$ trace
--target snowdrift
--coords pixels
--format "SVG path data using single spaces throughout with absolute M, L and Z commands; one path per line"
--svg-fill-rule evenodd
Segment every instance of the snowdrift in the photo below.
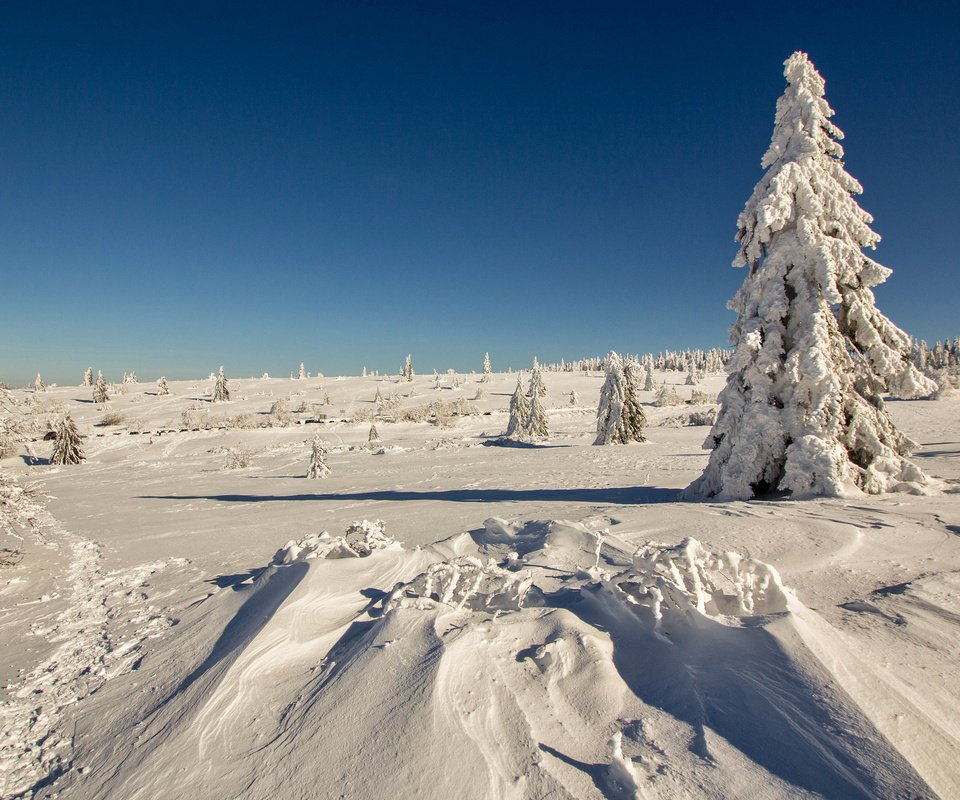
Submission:
M 514 798 L 756 797 L 909 798 L 936 796 L 891 732 L 880 729 L 878 707 L 910 702 L 888 683 L 878 701 L 874 676 L 822 618 L 799 602 L 773 566 L 733 553 L 713 553 L 693 539 L 636 546 L 576 522 L 487 520 L 483 528 L 419 549 L 405 549 L 386 535 L 382 523 L 357 523 L 344 536 L 314 535 L 286 544 L 252 585 L 215 595 L 197 606 L 166 645 L 91 699 L 77 725 L 75 769 L 59 795 L 65 798 L 201 796 L 211 798 L 401 797 Z M 921 742 L 950 738 L 928 718 Z

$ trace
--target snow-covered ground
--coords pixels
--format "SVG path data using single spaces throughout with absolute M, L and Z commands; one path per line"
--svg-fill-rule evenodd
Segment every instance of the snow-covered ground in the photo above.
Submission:
M 806 501 L 679 502 L 678 491 L 703 471 L 707 428 L 677 425 L 693 407 L 647 407 L 646 444 L 593 447 L 601 373 L 545 373 L 550 439 L 538 446 L 501 446 L 516 375 L 466 376 L 462 387 L 424 375 L 400 384 L 393 378 L 231 379 L 231 402 L 210 404 L 211 381 L 170 382 L 171 396 L 156 396 L 154 384 L 129 384 L 101 410 L 86 387 L 15 393 L 14 416 L 36 419 L 69 411 L 85 436 L 86 463 L 67 467 L 48 466 L 49 440 L 1 462 L 0 529 L 0 796 L 83 798 L 439 798 L 960 797 L 960 493 L 960 398 L 888 403 L 896 422 L 922 447 L 914 458 L 945 490 L 931 497 L 900 494 Z M 403 409 L 464 398 L 469 415 L 443 415 L 446 423 L 376 421 L 380 444 L 367 444 L 377 391 Z M 315 432 L 328 442 L 330 478 L 305 479 Z M 285 399 L 294 419 L 287 427 L 235 428 L 266 423 L 277 399 Z M 686 398 L 685 373 L 660 373 Z M 700 388 L 716 394 L 724 376 L 709 376 Z M 117 425 L 97 425 L 110 413 L 123 415 Z M 226 469 L 241 454 L 249 466 Z

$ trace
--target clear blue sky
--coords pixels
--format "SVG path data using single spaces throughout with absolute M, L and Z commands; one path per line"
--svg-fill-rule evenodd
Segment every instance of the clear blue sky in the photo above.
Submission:
M 866 188 L 861 200 L 884 239 L 875 256 L 895 271 L 878 293 L 880 308 L 909 333 L 931 340 L 960 334 L 960 281 L 955 240 L 960 211 L 960 90 L 960 13 L 947 4 L 445 2 L 117 2 L 0 4 L 0 265 L 3 281 L 0 381 L 20 385 L 40 370 L 49 381 L 76 383 L 88 365 L 114 379 L 134 368 L 142 378 L 203 376 L 223 363 L 229 375 L 286 374 L 303 361 L 311 372 L 356 374 L 362 366 L 395 373 L 409 351 L 417 369 L 479 369 L 486 350 L 497 368 L 604 353 L 724 345 L 732 315 L 724 306 L 744 277 L 733 268 L 735 220 L 757 179 L 783 85 L 782 62 L 796 49 L 806 50 L 827 81 L 827 96 L 846 135 L 847 168 Z

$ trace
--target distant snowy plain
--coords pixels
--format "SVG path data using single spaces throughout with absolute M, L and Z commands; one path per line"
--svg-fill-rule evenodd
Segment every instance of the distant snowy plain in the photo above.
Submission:
M 677 493 L 701 473 L 708 455 L 700 448 L 709 428 L 676 425 L 692 407 L 647 407 L 647 443 L 623 446 L 592 446 L 601 373 L 545 373 L 551 438 L 539 446 L 499 446 L 516 375 L 499 373 L 483 384 L 478 374 L 398 383 L 396 378 L 231 379 L 231 402 L 209 404 L 210 381 L 170 382 L 171 396 L 157 397 L 153 383 L 130 384 L 103 410 L 91 403 L 89 388 L 55 387 L 35 396 L 34 414 L 69 410 L 86 438 L 86 463 L 68 468 L 45 465 L 51 442 L 31 442 L 33 456 L 8 458 L 0 466 L 17 481 L 7 500 L 24 521 L 3 533 L 7 557 L 0 569 L 0 796 L 82 798 L 721 798 L 960 798 L 960 493 L 960 397 L 888 404 L 901 430 L 922 445 L 915 460 L 946 489 L 933 497 L 898 494 L 804 501 L 680 502 Z M 370 421 L 378 389 L 402 408 L 462 397 L 479 413 L 449 418 L 447 428 L 423 422 L 376 422 L 381 444 L 368 444 Z M 289 427 L 193 430 L 204 417 L 263 419 L 281 397 L 293 413 Z M 330 478 L 305 479 L 311 439 L 319 429 L 329 444 Z M 656 373 L 688 398 L 684 373 Z M 249 467 L 223 469 L 238 449 L 249 453 Z M 725 378 L 713 374 L 700 388 L 716 394 Z M 120 425 L 97 426 L 110 411 L 123 415 Z

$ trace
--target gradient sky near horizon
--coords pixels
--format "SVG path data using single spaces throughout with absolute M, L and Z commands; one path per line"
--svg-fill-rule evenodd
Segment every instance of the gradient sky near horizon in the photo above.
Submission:
M 417 370 L 479 370 L 486 350 L 497 369 L 621 351 L 723 346 L 733 316 L 724 306 L 745 275 L 732 267 L 736 218 L 757 180 L 784 82 L 781 63 L 796 49 L 806 50 L 827 82 L 827 97 L 845 134 L 846 167 L 866 189 L 859 200 L 883 238 L 875 256 L 895 272 L 877 292 L 880 308 L 907 332 L 930 341 L 960 334 L 955 233 L 960 215 L 960 90 L 960 10 L 947 4 L 650 4 L 631 2 L 164 2 L 0 4 L 0 265 L 3 287 L 0 381 L 20 386 L 40 371 L 48 382 L 76 383 L 88 365 L 114 380 L 132 369 L 144 380 L 203 376 L 223 363 L 229 376 L 290 373 L 302 360 L 310 372 L 357 374 L 362 366 L 394 374 L 410 352 Z

